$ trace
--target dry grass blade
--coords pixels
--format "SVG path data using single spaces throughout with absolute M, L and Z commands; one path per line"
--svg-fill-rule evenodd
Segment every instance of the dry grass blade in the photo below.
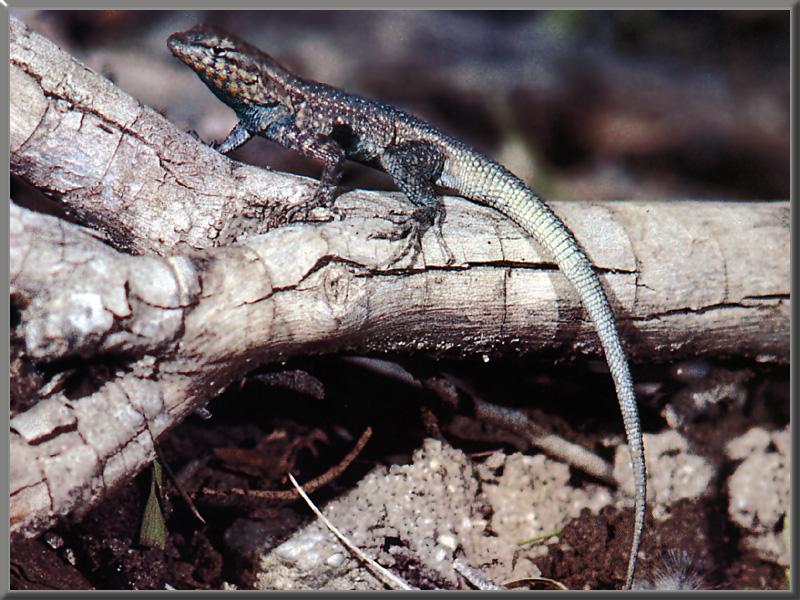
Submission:
M 311 500 L 290 472 L 288 474 L 289 479 L 299 494 L 317 516 L 342 544 L 360 560 L 380 579 L 389 587 L 393 589 L 409 590 L 418 589 L 411 586 L 401 578 L 393 574 L 365 554 L 358 548 L 326 518 Z

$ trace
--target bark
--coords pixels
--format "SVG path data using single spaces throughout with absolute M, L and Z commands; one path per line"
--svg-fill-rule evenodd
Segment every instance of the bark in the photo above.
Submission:
M 132 253 L 166 253 L 226 244 L 273 227 L 293 201 L 298 202 L 309 189 L 309 181 L 238 163 L 221 156 L 68 55 L 47 39 L 27 29 L 21 21 L 10 18 L 10 136 L 11 170 L 45 193 L 57 197 L 67 212 L 82 222 L 92 224 L 114 246 Z
M 386 266 L 399 244 L 370 236 L 393 227 L 386 215 L 410 211 L 401 194 L 357 191 L 344 194 L 336 203 L 345 218 L 325 223 L 281 224 L 287 209 L 311 189 L 308 180 L 235 163 L 210 150 L 78 63 L 12 18 L 11 23 L 11 171 L 53 196 L 88 229 L 11 204 L 11 295 L 20 317 L 12 334 L 26 358 L 55 372 L 39 391 L 41 401 L 11 418 L 11 531 L 35 534 L 66 513 L 80 516 L 110 489 L 150 462 L 157 437 L 255 366 L 313 353 L 420 352 L 458 357 L 480 353 L 491 357 L 535 351 L 566 357 L 598 353 L 597 339 L 574 293 L 543 251 L 498 213 L 459 198 L 446 198 L 445 239 L 458 260 L 449 266 L 433 234 L 426 237 L 422 256 L 413 264 Z M 551 203 L 593 258 L 618 317 L 621 335 L 634 364 L 729 355 L 786 364 L 789 353 L 789 202 L 675 202 Z M 59 385 L 58 374 L 76 363 L 100 367 L 93 389 L 69 392 Z

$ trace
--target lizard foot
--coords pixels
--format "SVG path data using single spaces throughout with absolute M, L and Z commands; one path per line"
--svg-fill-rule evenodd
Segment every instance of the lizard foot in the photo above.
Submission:
M 286 217 L 288 222 L 328 222 L 343 219 L 342 213 L 334 206 L 321 206 L 314 203 L 302 203 L 289 209 Z
M 422 238 L 429 228 L 433 228 L 446 259 L 448 266 L 456 260 L 442 236 L 442 220 L 440 212 L 426 206 L 417 208 L 409 215 L 402 216 L 393 215 L 386 218 L 397 226 L 389 231 L 372 233 L 369 237 L 373 239 L 384 239 L 392 241 L 405 240 L 402 248 L 393 254 L 384 266 L 389 267 L 394 266 L 406 257 L 410 255 L 409 266 L 413 265 L 422 251 Z
M 310 198 L 287 210 L 287 220 L 290 222 L 305 221 L 312 222 L 326 222 L 343 219 L 343 214 L 333 205 L 336 195 L 336 188 L 328 186 L 321 185 Z

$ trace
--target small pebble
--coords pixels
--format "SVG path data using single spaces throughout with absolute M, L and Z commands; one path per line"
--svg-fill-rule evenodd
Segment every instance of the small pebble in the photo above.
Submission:
M 451 550 L 455 550 L 457 545 L 456 539 L 453 535 L 448 533 L 449 534 L 442 534 L 437 538 L 437 542 L 442 546 L 446 548 Z
M 333 568 L 337 568 L 343 564 L 345 556 L 341 553 L 334 553 L 326 559 L 325 564 Z

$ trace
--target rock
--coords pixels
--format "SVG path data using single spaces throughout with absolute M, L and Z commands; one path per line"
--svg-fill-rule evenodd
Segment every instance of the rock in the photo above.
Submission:
M 541 575 L 532 558 L 540 554 L 545 544 L 520 546 L 520 540 L 559 530 L 586 506 L 595 512 L 612 501 L 610 491 L 595 483 L 576 490 L 569 485 L 570 474 L 568 466 L 540 455 L 530 456 L 518 454 L 506 456 L 498 451 L 476 465 L 460 451 L 434 440 L 426 440 L 423 448 L 415 453 L 413 464 L 374 469 L 353 491 L 325 505 L 323 512 L 356 546 L 388 569 L 419 588 L 459 588 L 463 581 L 451 567 L 457 549 L 463 553 L 462 560 L 496 582 Z M 385 589 L 382 583 L 351 556 L 322 524 L 315 521 L 263 556 L 257 576 L 257 589 Z
M 691 453 L 687 440 L 676 431 L 670 430 L 663 433 L 643 435 L 648 474 L 648 503 L 652 506 L 653 516 L 658 520 L 665 520 L 669 515 L 669 506 L 681 499 L 700 498 L 707 494 L 709 484 L 715 472 L 711 464 L 701 456 Z M 627 501 L 632 504 L 633 490 L 633 479 L 627 445 L 622 445 L 617 448 L 615 456 L 614 475 L 627 496 Z
M 789 500 L 790 485 L 788 462 L 788 429 L 777 432 L 768 432 L 761 428 L 754 428 L 728 444 L 727 451 L 732 458 L 743 460 L 728 480 L 729 499 L 728 514 L 732 521 L 749 533 L 745 540 L 745 545 L 753 549 L 763 558 L 774 561 L 783 566 L 789 566 L 789 554 L 783 535 Z

